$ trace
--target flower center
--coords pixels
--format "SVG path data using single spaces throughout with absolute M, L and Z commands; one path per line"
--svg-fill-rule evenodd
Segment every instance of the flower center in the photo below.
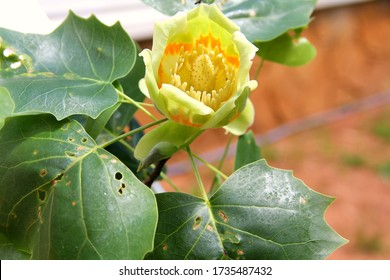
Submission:
M 210 107 L 215 111 L 219 109 L 224 102 L 232 96 L 235 82 L 236 67 L 227 62 L 223 53 L 220 51 L 218 46 L 211 50 L 199 44 L 195 50 L 188 51 L 184 51 L 184 47 L 181 47 L 179 56 L 174 69 L 171 69 L 171 84 L 179 88 L 188 95 Z

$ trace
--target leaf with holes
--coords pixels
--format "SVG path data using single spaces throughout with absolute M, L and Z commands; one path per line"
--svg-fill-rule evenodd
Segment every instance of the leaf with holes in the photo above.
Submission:
M 333 199 L 312 191 L 299 180 L 292 176 L 291 172 L 272 168 L 268 166 L 263 159 L 245 166 L 233 173 L 212 196 L 207 203 L 202 199 L 190 195 L 179 193 L 165 193 L 157 195 L 157 199 L 159 211 L 159 222 L 157 227 L 154 252 L 147 256 L 151 259 L 322 259 L 346 242 L 324 222 L 324 212 Z
M 153 193 L 134 176 L 127 167 L 111 154 L 99 147 L 78 122 L 67 120 L 58 122 L 50 115 L 38 115 L 34 116 L 19 116 L 6 119 L 4 126 L 0 132 L 0 188 L 0 229 L 18 250 L 31 253 L 33 259 L 142 259 L 147 252 L 152 250 L 157 217 L 156 201 Z
M 245 34 L 249 41 L 269 41 L 275 38 L 289 30 L 308 25 L 316 3 L 316 0 L 255 0 L 232 0 L 228 1 L 224 0 L 216 0 L 214 1 L 202 1 L 206 3 L 214 2 L 221 9 L 224 14 L 235 22 L 241 28 L 241 32 Z M 169 0 L 165 1 L 153 0 L 141 0 L 164 14 L 173 15 L 177 12 L 189 10 L 195 7 L 195 1 L 185 1 Z
M 110 27 L 105 26 L 93 16 L 87 19 L 79 18 L 71 12 L 65 21 L 54 31 L 49 35 L 26 34 L 0 28 L 0 42 L 7 52 L 7 56 L 15 56 L 19 60 L 9 64 L 0 65 L 0 84 L 8 89 L 15 104 L 15 113 L 51 113 L 59 120 L 75 114 L 83 114 L 95 118 L 106 109 L 113 106 L 117 102 L 118 97 L 112 82 L 128 74 L 135 62 L 137 51 L 134 43 L 118 23 Z

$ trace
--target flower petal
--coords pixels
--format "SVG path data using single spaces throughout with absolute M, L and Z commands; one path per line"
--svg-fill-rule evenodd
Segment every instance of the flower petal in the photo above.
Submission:
M 189 96 L 178 88 L 173 86 L 169 84 L 163 84 L 160 90 L 163 99 L 165 103 L 165 107 L 168 113 L 166 116 L 172 120 L 177 122 L 183 125 L 187 125 L 191 126 L 200 127 L 206 122 L 214 115 L 214 111 L 212 109 L 201 102 Z
M 145 70 L 145 84 L 150 98 L 159 110 L 162 110 L 163 104 L 161 99 L 159 90 L 156 79 L 153 73 L 154 73 L 153 70 L 151 61 L 152 57 L 152 53 L 150 50 L 146 49 L 139 54 L 143 57 L 146 69 Z M 142 90 L 142 85 L 138 84 L 140 85 L 140 89 Z
M 240 64 L 238 74 L 238 83 L 237 85 L 239 89 L 241 87 L 248 82 L 249 78 L 249 72 L 252 65 L 252 60 L 257 52 L 258 48 L 249 42 L 244 35 L 240 32 L 235 32 L 233 35 L 233 41 L 234 41 L 239 53 L 240 53 Z
M 253 124 L 254 120 L 254 108 L 252 102 L 248 100 L 245 108 L 239 116 L 233 121 L 224 127 L 227 131 L 235 135 L 240 135 L 244 134 L 249 127 Z

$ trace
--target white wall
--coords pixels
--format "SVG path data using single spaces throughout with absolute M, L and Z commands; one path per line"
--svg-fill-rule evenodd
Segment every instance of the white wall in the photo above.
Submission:
M 153 24 L 155 20 L 163 19 L 165 16 L 146 5 L 139 0 L 0 0 L 0 26 L 27 32 L 36 33 L 48 33 L 61 23 L 65 18 L 69 10 L 73 10 L 77 14 L 81 16 L 86 17 L 93 13 L 103 22 L 108 25 L 112 25 L 119 20 L 128 33 L 136 40 L 150 39 L 153 31 Z M 362 2 L 371 0 L 318 0 L 317 8 L 324 8 L 354 3 Z M 48 21 L 44 14 L 46 13 L 51 22 Z

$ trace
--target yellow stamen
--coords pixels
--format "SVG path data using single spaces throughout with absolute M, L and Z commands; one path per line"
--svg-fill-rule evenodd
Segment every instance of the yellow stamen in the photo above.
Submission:
M 237 70 L 237 63 L 231 63 L 225 58 L 224 54 L 220 51 L 219 46 L 213 46 L 213 49 L 198 43 L 195 49 L 189 50 L 181 46 L 177 61 L 170 73 L 171 78 L 170 83 L 180 89 L 193 98 L 203 103 L 216 111 L 220 108 L 222 104 L 232 96 L 234 87 L 236 83 L 235 78 Z

